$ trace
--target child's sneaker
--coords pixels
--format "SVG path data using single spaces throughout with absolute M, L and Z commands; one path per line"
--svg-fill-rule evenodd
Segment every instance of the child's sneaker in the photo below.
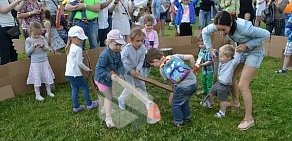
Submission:
M 172 122 L 176 127 L 181 128 L 182 126 L 182 124 L 177 123 L 173 121 Z
M 89 106 L 87 106 L 87 109 L 92 109 L 98 106 L 99 102 L 98 100 L 96 101 L 92 101 L 92 104 Z
M 125 110 L 126 109 L 125 102 L 124 102 L 120 100 L 118 100 L 118 105 L 120 109 Z
M 52 93 L 48 93 L 47 95 L 51 97 L 55 97 L 56 96 Z
M 287 69 L 285 70 L 282 69 L 274 72 L 279 73 L 286 73 L 287 71 Z
M 208 100 L 205 101 L 200 102 L 200 104 L 204 107 L 208 108 L 212 108 L 212 106 Z
M 36 95 L 35 99 L 39 101 L 43 101 L 45 98 L 40 95 Z
M 81 105 L 77 108 L 73 108 L 73 112 L 78 112 L 82 111 L 85 107 L 84 105 Z
M 214 116 L 218 118 L 222 118 L 225 117 L 225 113 L 223 111 L 219 110 Z

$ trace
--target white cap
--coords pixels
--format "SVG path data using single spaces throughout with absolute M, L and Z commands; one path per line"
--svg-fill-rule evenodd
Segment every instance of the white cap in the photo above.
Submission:
M 107 39 L 112 39 L 116 41 L 118 43 L 124 45 L 122 44 L 126 44 L 125 40 L 124 40 L 123 36 L 119 30 L 115 29 L 111 30 L 107 35 Z
M 71 37 L 77 37 L 82 40 L 84 40 L 88 38 L 85 34 L 83 29 L 81 27 L 77 26 L 73 26 L 73 28 L 72 26 L 68 32 L 68 36 Z

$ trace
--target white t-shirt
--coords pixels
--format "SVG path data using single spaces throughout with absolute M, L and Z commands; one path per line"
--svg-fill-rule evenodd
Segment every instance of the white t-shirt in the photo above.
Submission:
M 14 18 L 11 13 L 12 12 L 9 12 L 5 14 L 0 13 L 0 20 L 1 18 L 0 23 L 0 25 L 3 27 L 13 26 L 15 25 Z M 5 0 L 0 2 L 0 6 L 1 8 L 6 7 L 10 4 L 9 3 L 8 0 Z
M 108 10 L 110 7 L 110 3 L 108 6 L 103 9 L 99 12 L 99 20 L 98 18 L 99 29 L 105 29 L 109 27 L 108 18 Z M 106 1 L 106 0 L 102 0 L 101 3 L 107 2 Z

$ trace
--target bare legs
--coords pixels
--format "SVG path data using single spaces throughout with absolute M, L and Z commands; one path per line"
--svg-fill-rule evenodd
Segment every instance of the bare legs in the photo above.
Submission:
M 239 97 L 238 79 L 238 77 L 240 73 L 243 68 L 243 65 L 245 64 L 240 63 L 237 67 L 234 73 L 233 80 L 233 85 L 231 89 L 232 97 L 232 102 L 228 104 L 227 105 L 227 106 L 238 107 L 240 106 Z

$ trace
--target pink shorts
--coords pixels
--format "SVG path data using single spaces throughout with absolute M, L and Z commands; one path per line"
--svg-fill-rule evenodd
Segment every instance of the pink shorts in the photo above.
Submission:
M 110 89 L 109 87 L 103 84 L 99 83 L 96 81 L 95 82 L 95 83 L 98 87 L 100 92 L 102 92 L 106 91 Z

